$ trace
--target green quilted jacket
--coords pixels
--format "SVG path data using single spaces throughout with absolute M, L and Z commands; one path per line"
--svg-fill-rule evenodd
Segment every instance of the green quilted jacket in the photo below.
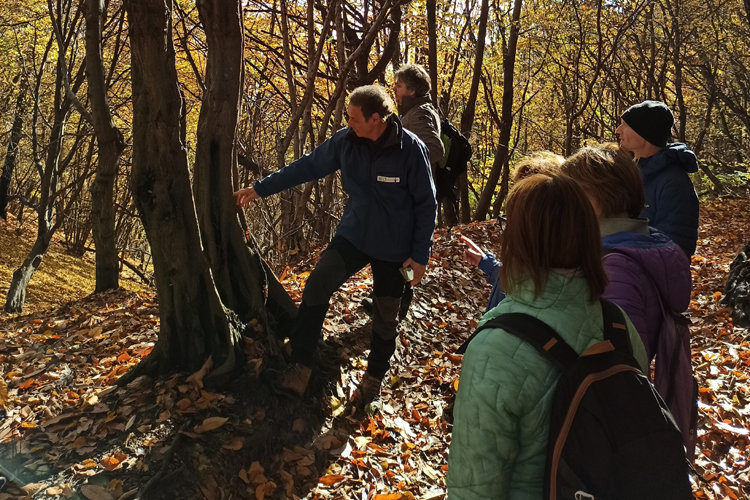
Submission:
M 448 500 L 508 499 L 513 500 L 541 500 L 543 495 L 543 477 L 546 457 L 550 410 L 559 372 L 530 346 L 500 329 L 486 329 L 476 336 L 465 353 L 454 411 L 454 422 L 447 479 Z M 603 321 L 600 303 L 589 301 L 587 284 L 583 278 L 551 272 L 544 293 L 535 299 L 530 281 L 487 313 L 480 324 L 505 313 L 514 312 L 527 313 L 545 322 L 559 333 L 568 344 L 580 353 L 603 338 Z M 635 357 L 642 368 L 646 366 L 645 348 L 631 321 L 626 320 Z

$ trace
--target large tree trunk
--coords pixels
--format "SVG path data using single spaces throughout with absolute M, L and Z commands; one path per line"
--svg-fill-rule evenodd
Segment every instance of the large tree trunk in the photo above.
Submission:
M 105 12 L 104 0 L 86 0 L 86 30 L 85 34 L 86 54 L 86 72 L 91 113 L 98 144 L 98 165 L 96 175 L 91 187 L 91 222 L 96 251 L 96 278 L 95 293 L 119 287 L 119 261 L 116 247 L 115 228 L 114 185 L 120 156 L 125 147 L 123 135 L 114 125 L 109 107 L 102 55 L 101 35 Z
M 194 191 L 199 224 L 204 250 L 212 269 L 215 283 L 224 305 L 238 314 L 242 321 L 263 317 L 265 312 L 272 312 L 281 329 L 288 329 L 296 312 L 296 306 L 269 268 L 262 261 L 254 241 L 250 237 L 251 250 L 247 244 L 238 219 L 238 209 L 233 196 L 232 174 L 236 171 L 237 145 L 235 141 L 244 76 L 243 67 L 244 43 L 240 2 L 225 0 L 198 0 L 199 15 L 206 34 L 208 49 L 205 83 L 197 134 L 196 162 L 194 172 Z M 268 303 L 264 306 L 263 283 L 268 287 Z
M 237 218 L 237 206 L 232 195 L 232 174 L 237 156 L 235 138 L 240 106 L 240 94 L 243 82 L 243 59 L 244 47 L 239 0 L 198 0 L 197 4 L 200 18 L 205 31 L 208 48 L 205 81 L 206 89 L 203 95 L 197 131 L 197 143 L 193 185 L 198 219 L 204 250 L 212 270 L 217 289 L 225 306 L 238 313 L 243 321 L 260 315 L 263 309 L 263 300 L 260 275 L 262 271 L 257 257 L 249 252 Z
M 197 370 L 211 355 L 217 368 L 211 373 L 212 377 L 228 378 L 244 359 L 238 327 L 231 322 L 216 289 L 208 260 L 203 252 L 190 183 L 186 150 L 181 136 L 182 100 L 178 85 L 172 36 L 172 0 L 132 0 L 126 4 L 128 16 L 132 58 L 133 134 L 132 186 L 135 205 L 138 210 L 151 248 L 161 322 L 158 341 L 152 353 L 134 369 L 120 379 L 121 385 L 144 373 L 163 373 L 172 369 Z
M 517 43 L 520 29 L 520 16 L 522 5 L 522 0 L 514 0 L 514 5 L 507 48 L 503 58 L 503 91 L 501 111 L 501 121 L 497 148 L 493 165 L 487 182 L 478 202 L 474 216 L 474 220 L 478 221 L 485 220 L 491 204 L 494 192 L 509 154 L 509 145 L 513 122 L 514 76 Z
M 26 77 L 22 76 L 20 80 L 19 91 L 16 102 L 16 108 L 14 121 L 12 126 L 6 154 L 2 172 L 0 176 L 0 218 L 6 219 L 6 212 L 8 200 L 10 184 L 15 167 L 18 149 L 22 131 L 25 111 L 26 95 L 28 84 Z

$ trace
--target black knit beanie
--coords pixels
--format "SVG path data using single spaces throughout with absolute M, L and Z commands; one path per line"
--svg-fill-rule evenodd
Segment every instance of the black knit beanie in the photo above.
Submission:
M 663 103 L 659 101 L 652 101 L 648 100 L 632 106 L 625 111 L 621 116 L 622 120 L 644 139 L 655 146 L 660 147 L 666 146 L 672 136 L 672 128 L 674 124 L 674 118 L 672 113 L 668 107 Z

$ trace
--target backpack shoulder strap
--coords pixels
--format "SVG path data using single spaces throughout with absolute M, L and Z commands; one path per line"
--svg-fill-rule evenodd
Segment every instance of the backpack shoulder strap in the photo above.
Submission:
M 456 353 L 463 354 L 470 343 L 479 332 L 488 328 L 499 328 L 519 338 L 532 346 L 546 359 L 559 369 L 563 371 L 573 365 L 579 357 L 578 353 L 564 341 L 556 331 L 539 319 L 523 313 L 506 313 L 485 323 L 479 328 L 472 335 L 461 347 Z
M 604 329 L 604 340 L 609 340 L 616 350 L 633 355 L 632 347 L 626 321 L 623 313 L 619 307 L 613 303 L 604 299 L 600 299 L 602 310 Z

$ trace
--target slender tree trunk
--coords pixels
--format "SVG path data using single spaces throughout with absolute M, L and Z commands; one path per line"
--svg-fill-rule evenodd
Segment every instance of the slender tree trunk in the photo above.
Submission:
M 55 229 L 53 225 L 54 209 L 54 197 L 56 193 L 59 173 L 59 163 L 65 126 L 71 101 L 63 99 L 63 73 L 65 66 L 62 62 L 65 53 L 59 52 L 56 68 L 56 77 L 53 107 L 54 117 L 49 137 L 46 160 L 43 167 L 38 150 L 38 137 L 36 131 L 36 122 L 39 115 L 39 95 L 43 69 L 41 64 L 37 78 L 34 96 L 35 101 L 32 137 L 32 146 L 35 156 L 35 163 L 41 179 L 40 200 L 36 210 L 38 215 L 37 236 L 32 248 L 21 266 L 13 274 L 4 309 L 6 313 L 19 313 L 23 311 L 28 283 L 39 266 L 49 247 Z
M 16 108 L 14 121 L 11 129 L 9 141 L 2 172 L 0 176 L 0 218 L 6 219 L 7 213 L 6 211 L 7 207 L 11 178 L 15 169 L 17 154 L 23 126 L 24 116 L 26 109 L 26 95 L 28 86 L 28 82 L 25 76 L 22 76 L 20 80 L 19 91 L 16 101 Z
M 37 209 L 38 219 L 37 236 L 32 248 L 21 266 L 14 272 L 5 305 L 5 313 L 18 313 L 22 312 L 25 301 L 28 283 L 39 266 L 49 247 L 55 229 L 53 225 L 54 209 L 53 195 L 57 191 L 59 159 L 60 155 L 62 138 L 68 110 L 60 109 L 60 99 L 56 99 L 56 114 L 51 134 L 41 185 L 41 193 L 39 205 Z
M 436 16 L 436 0 L 427 0 L 427 15 L 428 37 L 428 48 L 429 74 L 431 81 L 431 98 L 434 105 L 438 107 L 438 70 Z
M 151 248 L 161 322 L 158 342 L 150 355 L 118 381 L 121 385 L 144 373 L 162 373 L 177 368 L 190 371 L 199 369 L 210 355 L 217 368 L 209 376 L 220 379 L 231 376 L 244 360 L 239 330 L 230 319 L 215 286 L 209 262 L 203 252 L 190 183 L 186 150 L 181 135 L 183 107 L 175 66 L 175 52 L 172 37 L 172 0 L 131 0 L 126 4 L 132 55 L 133 126 L 132 186 L 135 205 L 138 210 Z
M 115 126 L 110 113 L 102 54 L 102 28 L 106 14 L 104 0 L 86 0 L 86 27 L 85 38 L 87 63 L 86 72 L 91 113 L 98 144 L 98 165 L 95 178 L 90 189 L 91 193 L 91 222 L 96 251 L 96 278 L 95 293 L 119 287 L 119 269 L 115 233 L 114 185 L 120 156 L 125 147 L 123 135 Z
M 487 182 L 479 200 L 474 216 L 474 220 L 485 220 L 491 205 L 493 195 L 504 166 L 509 155 L 509 145 L 513 122 L 514 76 L 517 44 L 520 28 L 520 17 L 522 5 L 522 0 L 514 0 L 514 4 L 507 50 L 503 58 L 503 92 L 501 110 L 501 122 L 497 148 L 493 165 Z
M 476 42 L 476 49 L 472 81 L 466 107 L 463 112 L 461 117 L 460 126 L 461 133 L 468 139 L 470 139 L 476 110 L 476 101 L 478 93 L 483 63 L 483 57 L 485 45 L 487 20 L 489 7 L 489 0 L 482 0 L 479 24 L 479 30 Z M 461 173 L 459 186 L 461 209 L 461 219 L 462 223 L 469 223 L 471 219 L 468 190 L 468 177 L 467 172 Z

